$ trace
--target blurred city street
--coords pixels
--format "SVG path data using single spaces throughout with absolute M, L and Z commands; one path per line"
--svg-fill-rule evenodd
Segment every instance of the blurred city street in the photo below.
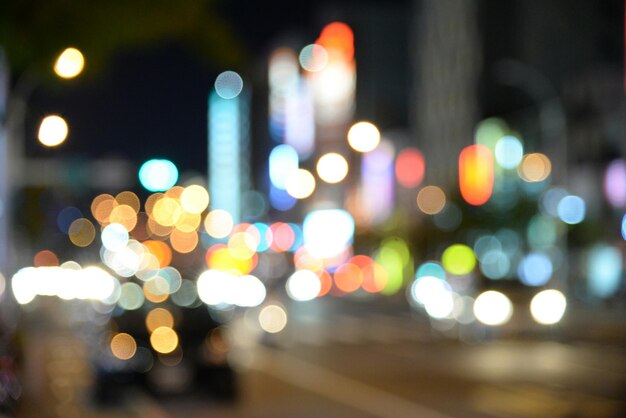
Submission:
M 323 0 L 305 3 L 242 0 L 61 2 L 26 0 L 0 3 L 0 418 L 289 418 L 293 417 L 546 418 L 622 418 L 626 416 L 626 4 L 625 0 L 573 0 Z
M 217 399 L 202 393 L 157 396 L 137 387 L 126 389 L 114 403 L 99 405 L 93 401 L 93 379 L 83 343 L 57 320 L 56 326 L 48 324 L 31 336 L 36 342 L 29 343 L 29 358 L 41 363 L 30 370 L 44 370 L 43 375 L 31 376 L 28 382 L 38 386 L 28 388 L 41 402 L 25 405 L 20 417 L 204 417 L 208 416 L 229 417 L 392 417 L 405 416 L 434 417 L 619 417 L 626 411 L 626 336 L 621 323 L 623 317 L 605 313 L 592 319 L 576 318 L 548 332 L 519 328 L 502 335 L 485 336 L 485 340 L 469 345 L 433 332 L 428 324 L 388 304 L 381 306 L 348 305 L 314 300 L 303 310 L 295 314 L 293 321 L 277 339 L 259 340 L 234 323 L 231 337 L 241 344 L 233 351 L 233 361 L 237 370 L 238 392 L 234 400 Z M 327 312 L 322 318 L 314 313 L 320 310 Z M 579 312 L 580 316 L 589 316 L 589 312 Z

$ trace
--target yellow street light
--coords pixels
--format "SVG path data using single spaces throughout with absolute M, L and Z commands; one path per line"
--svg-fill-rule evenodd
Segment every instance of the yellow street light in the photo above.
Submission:
M 348 172 L 349 168 L 347 161 L 343 156 L 337 153 L 327 153 L 318 160 L 316 167 L 319 177 L 324 181 L 332 184 L 340 182 L 345 178 Z
M 374 150 L 378 145 L 380 141 L 380 132 L 376 126 L 369 122 L 362 121 L 355 124 L 351 127 L 348 133 L 348 140 L 350 147 L 359 152 L 364 153 Z
M 57 146 L 64 142 L 68 134 L 68 126 L 66 122 L 62 117 L 55 115 L 50 115 L 43 119 L 39 128 L 38 135 L 39 142 L 48 147 L 52 147 Z
M 84 67 L 84 58 L 82 53 L 77 48 L 67 48 L 60 54 L 55 63 L 54 68 L 55 73 L 60 77 L 66 79 L 70 79 L 79 75 L 82 71 Z

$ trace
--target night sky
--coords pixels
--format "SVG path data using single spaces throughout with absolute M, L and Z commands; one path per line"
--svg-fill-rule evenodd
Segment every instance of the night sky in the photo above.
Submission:
M 76 158 L 125 157 L 138 164 L 149 158 L 168 158 L 175 162 L 182 171 L 189 169 L 202 172 L 206 171 L 206 120 L 207 96 L 218 73 L 228 69 L 234 69 L 254 84 L 261 82 L 267 56 L 272 46 L 286 34 L 293 34 L 305 38 L 316 36 L 323 24 L 314 25 L 315 16 L 308 8 L 279 1 L 274 7 L 275 13 L 267 13 L 266 6 L 252 2 L 220 2 L 218 12 L 231 26 L 235 35 L 244 47 L 245 61 L 241 68 L 227 68 L 217 62 L 210 62 L 197 56 L 193 50 L 181 42 L 170 40 L 161 40 L 148 47 L 119 51 L 102 73 L 94 77 L 82 77 L 72 80 L 60 80 L 57 84 L 38 87 L 30 99 L 27 124 L 27 155 L 34 157 L 58 157 Z M 70 130 L 68 140 L 59 148 L 45 149 L 36 142 L 36 132 L 41 118 L 50 113 L 58 113 L 67 119 Z M 86 72 L 90 57 L 86 56 Z M 253 138 L 258 142 L 264 138 Z M 265 17 L 259 18 L 264 11 Z
M 101 78 L 76 83 L 66 82 L 68 88 L 39 91 L 31 113 L 33 125 L 28 150 L 30 155 L 52 155 L 101 157 L 120 156 L 136 161 L 157 157 L 171 158 L 178 166 L 204 170 L 206 155 L 206 96 L 214 78 L 213 73 L 180 44 L 164 43 L 150 49 L 120 53 Z M 67 119 L 70 129 L 70 135 L 64 145 L 57 149 L 41 149 L 34 140 L 37 120 L 47 112 L 58 112 Z
M 361 13 L 366 6 L 370 13 L 382 7 L 378 3 L 353 1 L 305 3 L 299 4 L 282 0 L 268 4 L 249 0 L 237 2 L 219 1 L 215 10 L 222 20 L 230 26 L 236 39 L 243 46 L 244 58 L 240 68 L 233 68 L 201 58 L 189 47 L 181 42 L 164 39 L 144 48 L 121 50 L 115 55 L 102 73 L 92 77 L 86 76 L 71 80 L 58 80 L 57 84 L 38 87 L 30 100 L 27 130 L 27 155 L 36 157 L 92 158 L 122 156 L 139 164 L 149 158 L 166 157 L 175 162 L 182 171 L 189 169 L 202 172 L 206 171 L 206 121 L 207 95 L 217 75 L 227 69 L 237 70 L 253 88 L 253 156 L 265 152 L 269 144 L 265 130 L 265 70 L 268 55 L 274 47 L 288 45 L 299 48 L 315 40 L 324 25 L 334 20 L 341 20 L 351 24 L 351 17 Z M 59 113 L 69 122 L 70 132 L 68 139 L 60 148 L 44 149 L 36 142 L 36 132 L 41 118 L 50 113 Z M 411 2 L 404 0 L 394 0 L 384 4 L 385 8 L 408 10 Z M 86 72 L 89 71 L 89 56 L 86 56 Z

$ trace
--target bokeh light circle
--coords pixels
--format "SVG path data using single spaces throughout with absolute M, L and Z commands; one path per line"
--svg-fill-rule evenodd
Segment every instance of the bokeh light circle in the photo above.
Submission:
M 540 324 L 549 325 L 558 323 L 564 315 L 566 309 L 567 303 L 566 299 L 562 292 L 554 289 L 547 289 L 536 294 L 532 299 L 530 305 L 530 311 L 534 320 Z
M 178 345 L 178 335 L 171 327 L 162 326 L 157 328 L 151 333 L 150 338 L 150 342 L 155 351 L 162 354 L 166 354 L 170 353 L 174 351 Z
M 626 161 L 623 159 L 615 159 L 609 163 L 605 171 L 603 182 L 603 188 L 604 194 L 608 202 L 615 208 L 624 208 L 626 205 Z
M 144 301 L 144 294 L 141 287 L 137 284 L 133 282 L 128 282 L 121 285 L 120 291 L 120 295 L 117 304 L 122 308 L 128 310 L 134 310 L 138 309 L 143 305 Z
M 206 217 L 204 222 L 204 226 L 206 231 L 211 237 L 218 238 L 224 238 L 228 236 L 231 232 L 233 228 L 233 219 L 229 212 L 221 209 L 217 209 L 208 213 Z
M 376 148 L 380 142 L 380 133 L 378 129 L 373 123 L 362 121 L 355 124 L 349 129 L 347 137 L 350 147 L 355 150 L 362 153 L 370 152 Z
M 486 291 L 478 296 L 474 302 L 474 306 L 473 309 L 475 317 L 482 323 L 486 325 L 493 326 L 503 325 L 509 321 L 513 312 L 513 306 L 509 298 L 502 293 L 495 291 Z
M 76 48 L 71 47 L 65 49 L 58 57 L 54 65 L 54 70 L 57 75 L 62 78 L 69 79 L 76 77 L 83 71 L 85 61 L 83 54 Z
M 524 156 L 521 163 L 518 167 L 518 173 L 523 180 L 527 182 L 539 182 L 545 180 L 551 173 L 551 163 L 549 159 L 546 155 L 539 153 L 532 153 Z
M 405 188 L 414 188 L 420 185 L 423 179 L 425 171 L 425 160 L 423 154 L 418 149 L 412 148 L 406 148 L 401 151 L 396 158 L 395 167 L 395 172 L 398 183 Z
M 316 184 L 314 176 L 306 169 L 297 169 L 290 174 L 285 183 L 286 191 L 293 197 L 297 199 L 304 199 L 310 196 L 315 191 Z
M 325 48 L 320 45 L 314 44 L 303 47 L 299 55 L 299 62 L 303 69 L 310 72 L 317 72 L 323 70 L 326 66 L 328 62 L 328 53 Z
M 128 360 L 132 358 L 135 354 L 137 349 L 137 345 L 135 339 L 130 335 L 126 333 L 119 333 L 114 335 L 110 343 L 110 348 L 113 355 L 117 358 L 121 360 Z
M 173 328 L 174 324 L 174 318 L 171 312 L 166 309 L 162 308 L 155 308 L 150 311 L 146 316 L 145 322 L 147 330 L 150 332 L 152 332 L 158 328 L 163 326 L 164 327 Z
M 243 88 L 243 80 L 239 74 L 233 71 L 225 71 L 218 75 L 215 81 L 215 91 L 221 98 L 226 99 L 232 99 L 238 96 L 241 92 Z
M 452 274 L 459 275 L 464 275 L 470 273 L 474 268 L 476 264 L 476 257 L 471 247 L 463 244 L 455 244 L 448 247 L 442 254 L 442 264 L 445 270 Z
M 289 297 L 297 301 L 308 301 L 316 298 L 321 290 L 321 284 L 319 276 L 310 270 L 298 270 L 289 277 L 286 284 L 286 289 Z
M 442 211 L 446 204 L 446 196 L 442 189 L 436 186 L 429 185 L 431 186 L 426 186 L 419 191 L 417 197 L 417 206 L 422 212 L 428 215 L 434 215 Z
M 141 185 L 150 192 L 165 191 L 173 187 L 178 180 L 178 170 L 175 165 L 171 161 L 164 159 L 152 159 L 147 161 L 141 166 L 138 174 Z
M 553 271 L 553 267 L 552 262 L 549 257 L 545 254 L 537 252 L 533 252 L 524 257 L 518 266 L 518 274 L 521 282 L 529 286 L 541 286 L 547 283 L 551 278 Z
M 45 117 L 41 122 L 38 133 L 38 141 L 45 146 L 50 147 L 57 146 L 64 142 L 67 137 L 69 130 L 66 121 L 61 117 L 57 115 L 51 115 Z
M 259 323 L 261 327 L 265 332 L 270 333 L 277 333 L 283 330 L 287 324 L 287 314 L 285 310 L 281 307 L 277 305 L 268 305 L 261 310 L 258 317 Z
M 107 225 L 102 231 L 101 236 L 102 243 L 105 248 L 110 251 L 116 251 L 120 250 L 125 247 L 128 243 L 129 239 L 129 234 L 127 230 L 120 224 L 115 223 Z
M 72 206 L 63 208 L 58 214 L 57 217 L 57 225 L 60 231 L 67 234 L 71 223 L 78 219 L 83 217 L 82 212 L 78 209 Z M 2 211 L 0 207 L 0 216 L 2 215 Z
M 199 185 L 190 185 L 184 189 L 180 197 L 181 206 L 188 212 L 192 214 L 198 214 L 204 211 L 208 207 L 209 201 L 209 195 L 206 189 Z
M 342 181 L 348 173 L 348 164 L 345 158 L 341 155 L 337 153 L 326 153 L 317 161 L 316 169 L 319 176 L 325 182 L 333 184 Z
M 86 247 L 90 245 L 93 241 L 96 233 L 95 228 L 91 221 L 85 218 L 80 218 L 73 221 L 70 226 L 68 230 L 68 235 L 70 239 L 73 244 L 79 247 Z
M 585 202 L 580 196 L 569 195 L 562 198 L 557 205 L 557 214 L 562 221 L 568 224 L 578 224 L 584 220 L 586 212 L 586 207 Z
M 496 162 L 503 168 L 508 169 L 514 169 L 519 165 L 523 157 L 523 146 L 520 140 L 513 136 L 505 136 L 500 138 L 496 144 L 495 153 Z

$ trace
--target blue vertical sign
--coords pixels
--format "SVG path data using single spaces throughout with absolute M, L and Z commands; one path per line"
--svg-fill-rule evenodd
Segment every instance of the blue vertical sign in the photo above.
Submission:
M 249 149 L 248 126 L 249 122 L 248 113 L 248 100 L 245 92 L 233 98 L 223 98 L 213 90 L 209 97 L 208 122 L 208 183 L 212 209 L 220 209 L 228 211 L 236 224 L 241 221 L 241 206 L 242 194 L 249 188 L 249 163 L 248 159 Z

